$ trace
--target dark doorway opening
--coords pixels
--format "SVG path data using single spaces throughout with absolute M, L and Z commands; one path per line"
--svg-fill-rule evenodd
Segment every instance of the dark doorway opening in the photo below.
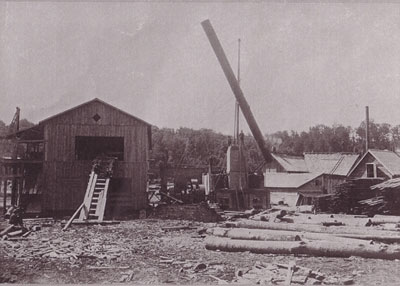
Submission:
M 77 160 L 94 160 L 97 156 L 104 155 L 111 157 L 115 157 L 122 161 L 124 160 L 124 137 L 111 137 L 89 136 L 75 136 L 75 155 Z

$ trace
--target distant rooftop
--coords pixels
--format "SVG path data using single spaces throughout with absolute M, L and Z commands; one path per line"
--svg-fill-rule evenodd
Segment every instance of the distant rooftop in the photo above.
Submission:
M 346 176 L 357 161 L 359 157 L 359 154 L 349 153 L 305 153 L 304 158 L 309 172 L 314 173 L 323 173 L 335 175 Z
M 272 154 L 273 158 L 289 173 L 309 173 L 318 174 L 323 173 L 344 176 L 346 176 L 351 169 L 355 165 L 360 155 L 353 153 L 339 153 L 304 153 L 304 156 L 293 156 L 281 154 Z
M 275 160 L 279 162 L 280 165 L 288 172 L 295 172 L 302 173 L 309 172 L 304 160 L 305 159 L 301 156 L 293 156 L 281 154 L 272 154 L 272 156 Z
M 298 188 L 310 181 L 322 175 L 320 172 L 320 174 L 310 173 L 295 173 L 291 174 L 285 173 L 279 173 L 267 172 L 264 177 L 265 183 L 264 187 L 271 188 Z

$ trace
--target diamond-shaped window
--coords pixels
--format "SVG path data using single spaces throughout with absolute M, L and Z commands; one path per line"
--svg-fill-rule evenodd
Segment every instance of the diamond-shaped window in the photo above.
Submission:
M 97 122 L 102 118 L 97 114 L 97 113 L 92 117 L 96 123 Z

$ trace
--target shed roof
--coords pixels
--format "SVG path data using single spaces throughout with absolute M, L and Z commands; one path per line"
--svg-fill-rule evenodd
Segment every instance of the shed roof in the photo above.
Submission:
M 304 156 L 305 163 L 310 173 L 323 173 L 335 175 L 346 176 L 357 161 L 360 155 L 352 153 L 305 153 Z
M 86 105 L 93 104 L 91 103 L 97 102 L 107 106 L 130 117 L 145 124 L 149 126 L 151 126 L 152 125 L 143 120 L 132 115 L 127 112 L 124 111 L 97 98 L 95 98 L 91 100 L 59 113 L 49 117 L 39 122 L 40 125 L 44 123 L 62 115 L 64 115 L 73 111 Z
M 308 169 L 306 165 L 303 157 L 297 156 L 293 156 L 282 154 L 271 154 L 274 159 L 288 172 L 294 172 L 303 173 L 308 172 Z
M 266 172 L 264 178 L 265 182 L 264 186 L 268 188 L 298 188 L 318 177 L 322 175 L 322 173 L 295 173 L 291 174 L 285 173 L 276 173 Z

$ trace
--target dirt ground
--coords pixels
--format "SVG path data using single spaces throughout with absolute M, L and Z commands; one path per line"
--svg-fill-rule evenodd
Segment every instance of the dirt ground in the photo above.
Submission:
M 213 223 L 208 224 L 193 222 L 190 229 L 177 231 L 163 231 L 162 227 L 189 225 L 188 221 L 146 219 L 142 220 L 123 221 L 118 225 L 97 226 L 99 225 L 83 226 L 73 225 L 68 231 L 62 232 L 60 223 L 48 224 L 38 231 L 33 233 L 25 240 L 10 241 L 4 240 L 0 241 L 0 282 L 19 283 L 103 283 L 158 284 L 162 283 L 185 284 L 219 284 L 215 277 L 231 283 L 235 277 L 236 270 L 254 266 L 257 262 L 274 263 L 288 263 L 296 260 L 296 265 L 310 268 L 335 277 L 352 277 L 356 285 L 398 285 L 400 278 L 400 261 L 387 261 L 352 257 L 347 259 L 337 258 L 280 256 L 246 253 L 229 253 L 206 250 L 203 237 L 198 234 L 198 229 L 217 225 Z

